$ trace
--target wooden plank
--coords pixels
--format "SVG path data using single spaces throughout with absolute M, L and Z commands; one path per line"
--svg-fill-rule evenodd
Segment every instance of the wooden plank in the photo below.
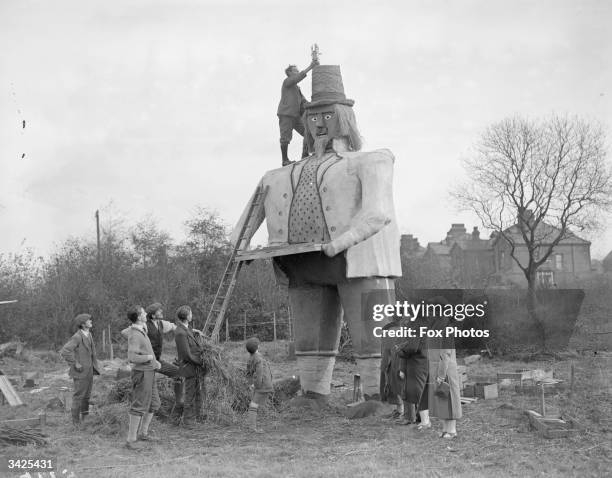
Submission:
M 310 252 L 321 251 L 323 244 L 319 243 L 302 243 L 298 244 L 286 244 L 245 251 L 238 252 L 235 259 L 237 262 L 250 260 L 270 258 L 274 257 L 297 254 Z
M 12 406 L 20 406 L 24 404 L 19 396 L 13 387 L 6 375 L 0 375 L 0 390 L 8 402 Z
M 581 431 L 574 419 L 567 420 L 551 417 L 544 417 L 540 414 L 532 410 L 527 410 L 526 413 L 529 418 L 530 425 L 546 438 L 564 438 Z
M 28 418 L 8 420 L 3 420 L 0 424 L 11 427 L 25 427 L 23 428 L 32 427 L 40 427 L 46 424 L 46 415 L 41 413 L 38 417 L 34 418 Z

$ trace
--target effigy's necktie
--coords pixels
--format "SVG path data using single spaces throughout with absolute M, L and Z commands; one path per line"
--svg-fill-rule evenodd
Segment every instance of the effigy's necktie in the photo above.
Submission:
M 329 241 L 329 235 L 327 229 L 323 212 L 317 184 L 317 171 L 319 167 L 325 160 L 325 156 L 318 158 L 313 157 L 307 160 L 302 169 L 301 173 L 291 205 L 289 220 L 289 232 L 288 239 L 289 243 L 294 243 L 315 242 L 320 243 Z

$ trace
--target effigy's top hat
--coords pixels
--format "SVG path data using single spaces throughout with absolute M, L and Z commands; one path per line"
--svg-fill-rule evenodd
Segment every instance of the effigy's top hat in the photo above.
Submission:
M 354 106 L 354 100 L 346 98 L 339 65 L 318 65 L 313 68 L 312 73 L 312 101 L 304 105 L 306 109 L 334 104 L 341 104 L 349 106 Z

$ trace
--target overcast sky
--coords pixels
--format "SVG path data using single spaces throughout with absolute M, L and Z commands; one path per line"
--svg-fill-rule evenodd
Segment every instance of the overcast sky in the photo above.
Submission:
M 183 224 L 198 204 L 218 211 L 227 224 L 234 224 L 263 172 L 280 166 L 276 109 L 286 65 L 308 66 L 312 42 L 320 44 L 322 64 L 340 64 L 347 96 L 355 100 L 355 113 L 365 141 L 364 149 L 389 148 L 396 156 L 394 193 L 400 231 L 416 235 L 422 244 L 443 239 L 452 222 L 464 222 L 468 230 L 478 224 L 474 216 L 456 211 L 447 191 L 463 176 L 460 163 L 486 126 L 514 113 L 535 117 L 558 113 L 576 114 L 612 125 L 612 27 L 612 2 L 562 0 L 540 1 L 337 1 L 333 2 L 165 0 L 44 1 L 4 0 L 0 2 L 0 253 L 31 247 L 44 255 L 69 236 L 95 237 L 94 211 L 108 211 L 111 200 L 115 213 L 125 215 L 128 225 L 150 214 L 179 242 L 183 237 Z M 593 241 L 592 256 L 598 259 L 612 249 L 611 223 L 604 233 L 584 237 Z M 289 156 L 297 157 L 301 141 L 293 140 Z M 310 98 L 310 76 L 299 85 Z

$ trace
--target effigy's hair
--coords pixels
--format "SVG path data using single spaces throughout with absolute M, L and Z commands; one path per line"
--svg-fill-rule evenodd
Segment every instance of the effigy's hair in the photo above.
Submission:
M 289 77 L 289 71 L 293 68 L 297 68 L 297 66 L 295 65 L 291 64 L 287 66 L 284 71 L 287 77 L 288 75 Z
M 358 151 L 362 149 L 363 139 L 359 132 L 353 108 L 348 106 L 339 104 L 334 104 L 333 106 L 338 118 L 340 131 L 340 135 L 349 138 L 349 151 Z M 302 119 L 305 129 L 304 136 L 310 153 L 314 152 L 314 140 L 308 128 L 308 117 L 309 113 L 307 109 L 303 114 Z
M 357 127 L 357 124 L 353 108 L 352 107 L 340 104 L 336 104 L 335 109 L 338 116 L 339 125 L 341 134 L 349 138 L 349 148 L 353 151 L 357 151 L 361 150 L 362 144 L 362 138 Z

